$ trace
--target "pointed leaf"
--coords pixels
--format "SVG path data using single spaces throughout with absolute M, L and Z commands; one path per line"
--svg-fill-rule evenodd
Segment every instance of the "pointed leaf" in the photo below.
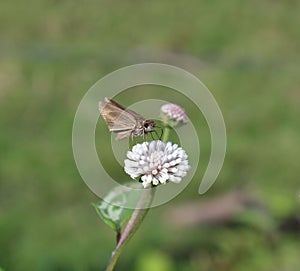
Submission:
M 136 206 L 139 199 L 141 193 L 137 193 L 136 188 L 142 188 L 141 183 L 134 183 L 131 181 L 130 183 L 126 183 L 121 187 L 119 186 L 111 190 L 103 200 L 93 205 L 95 208 L 100 218 L 108 225 L 114 230 L 117 231 L 121 228 L 122 224 L 128 220 L 133 213 L 134 209 L 125 208 L 122 206 L 128 206 L 129 202 L 131 206 Z M 128 187 L 134 188 L 136 189 L 128 189 Z

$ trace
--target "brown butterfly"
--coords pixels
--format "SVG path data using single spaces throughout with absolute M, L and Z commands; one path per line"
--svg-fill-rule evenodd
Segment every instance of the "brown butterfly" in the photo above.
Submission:
M 120 140 L 131 136 L 133 140 L 133 136 L 145 136 L 147 133 L 152 132 L 155 125 L 155 121 L 146 119 L 144 117 L 137 113 L 131 110 L 126 108 L 114 101 L 108 98 L 105 98 L 104 101 L 99 102 L 99 109 L 102 116 L 108 126 L 109 130 L 113 132 L 117 133 L 116 140 Z

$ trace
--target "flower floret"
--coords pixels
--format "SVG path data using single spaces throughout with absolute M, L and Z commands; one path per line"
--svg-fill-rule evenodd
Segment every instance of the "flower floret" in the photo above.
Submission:
M 169 142 L 165 143 L 161 141 L 157 140 L 156 141 L 146 142 L 140 144 L 136 144 L 127 154 L 127 159 L 125 161 L 125 172 L 130 175 L 130 177 L 134 179 L 139 178 L 145 188 L 152 186 L 150 185 L 156 186 L 160 184 L 164 184 L 170 181 L 174 183 L 181 183 L 181 178 L 185 176 L 190 168 L 188 161 L 188 157 L 184 150 L 176 144 Z

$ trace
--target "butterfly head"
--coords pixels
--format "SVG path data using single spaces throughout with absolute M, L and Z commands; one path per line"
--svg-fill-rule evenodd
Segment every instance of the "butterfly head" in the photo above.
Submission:
M 155 126 L 155 122 L 152 120 L 145 120 L 143 123 L 143 127 L 145 132 L 149 132 L 152 131 Z

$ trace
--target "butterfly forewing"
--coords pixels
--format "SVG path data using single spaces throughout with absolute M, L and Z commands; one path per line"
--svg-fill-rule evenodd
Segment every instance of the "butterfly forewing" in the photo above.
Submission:
M 133 130 L 136 126 L 137 122 L 137 117 L 142 117 L 136 113 L 134 115 L 132 110 L 130 110 L 125 108 L 114 101 L 107 98 L 106 97 L 104 101 L 99 103 L 99 109 L 101 114 L 106 122 L 108 126 L 110 131 L 115 132 L 121 132 Z

